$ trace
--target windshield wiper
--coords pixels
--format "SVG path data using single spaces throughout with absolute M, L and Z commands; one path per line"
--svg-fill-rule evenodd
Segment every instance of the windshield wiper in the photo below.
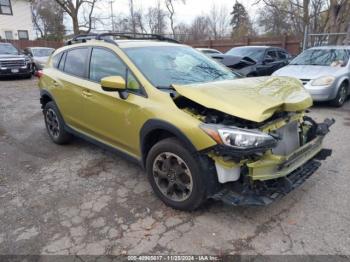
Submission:
M 164 90 L 176 90 L 171 86 L 156 86 L 157 89 Z

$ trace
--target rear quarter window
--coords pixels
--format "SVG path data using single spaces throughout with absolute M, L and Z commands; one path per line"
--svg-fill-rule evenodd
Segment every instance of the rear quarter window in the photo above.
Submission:
M 60 53 L 58 54 L 54 56 L 53 55 L 52 61 L 53 67 L 58 68 L 62 55 L 62 53 Z

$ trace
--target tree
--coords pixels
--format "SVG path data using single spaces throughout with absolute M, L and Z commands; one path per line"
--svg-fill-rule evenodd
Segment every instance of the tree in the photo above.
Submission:
M 92 15 L 95 9 L 96 3 L 100 0 L 54 0 L 70 17 L 72 21 L 73 29 L 75 35 L 80 34 L 83 28 L 88 34 L 92 30 L 97 19 L 97 18 Z M 78 20 L 83 16 L 83 22 Z
M 149 8 L 146 16 L 147 16 L 148 28 L 149 26 L 150 33 L 155 34 L 164 34 L 167 27 L 167 24 L 165 18 L 166 18 L 166 14 L 164 10 L 162 9 L 159 0 L 156 7 L 151 7 Z
M 44 39 L 55 40 L 62 40 L 65 32 L 65 28 L 63 24 L 63 10 L 59 7 L 57 3 L 49 0 L 32 0 L 32 14 L 34 26 L 40 38 Z
M 252 26 L 249 15 L 245 8 L 242 4 L 237 1 L 236 1 L 233 7 L 233 11 L 230 13 L 232 17 L 230 23 L 232 27 L 232 36 L 239 37 L 250 35 L 252 32 Z
M 218 39 L 222 38 L 226 35 L 229 21 L 229 14 L 226 7 L 225 6 L 221 6 L 219 7 L 215 4 L 213 4 L 211 8 L 210 12 L 207 17 L 209 29 L 210 29 L 210 34 L 214 39 Z
M 175 33 L 174 18 L 175 14 L 174 3 L 175 2 L 178 0 L 165 0 L 166 7 L 169 13 L 170 25 L 172 32 L 174 39 L 175 37 Z M 184 4 L 187 2 L 184 0 L 179 0 Z
M 209 36 L 210 32 L 209 31 L 209 22 L 208 17 L 204 16 L 197 16 L 193 21 L 190 28 L 191 40 L 196 40 L 194 41 L 201 40 L 206 40 Z

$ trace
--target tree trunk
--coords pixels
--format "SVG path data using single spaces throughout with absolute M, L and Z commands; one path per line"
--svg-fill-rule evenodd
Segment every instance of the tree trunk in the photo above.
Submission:
M 338 31 L 337 19 L 338 13 L 338 5 L 337 0 L 332 0 L 330 1 L 329 18 L 329 24 L 330 24 L 329 28 L 329 32 L 332 33 L 337 33 Z M 333 45 L 335 45 L 337 42 L 337 36 L 335 35 L 330 35 L 329 37 L 328 44 Z
M 75 16 L 72 16 L 73 30 L 75 35 L 79 35 L 80 33 L 79 23 L 77 15 L 73 15 Z
M 308 41 L 308 36 L 309 32 L 308 32 L 310 20 L 309 9 L 310 0 L 303 0 L 303 32 L 304 38 L 303 47 L 304 51 L 307 47 Z

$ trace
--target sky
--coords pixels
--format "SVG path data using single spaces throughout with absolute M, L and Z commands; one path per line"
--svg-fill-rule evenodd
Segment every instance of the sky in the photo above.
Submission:
M 176 18 L 176 23 L 183 22 L 187 24 L 190 24 L 195 16 L 209 13 L 211 7 L 215 2 L 215 5 L 227 7 L 229 13 L 230 12 L 236 0 L 186 0 L 186 4 L 182 4 L 182 2 L 178 0 L 175 4 Z M 253 5 L 258 0 L 242 0 L 238 2 L 243 4 L 246 8 L 250 15 L 252 20 L 254 21 L 256 17 L 256 13 L 260 5 Z M 128 6 L 129 0 L 114 0 L 113 8 L 115 15 L 117 15 L 122 13 L 126 14 L 128 11 Z M 135 9 L 141 8 L 145 11 L 151 6 L 155 6 L 158 0 L 134 0 Z M 110 13 L 110 6 L 109 4 L 110 0 L 103 0 L 104 2 L 100 7 L 101 11 Z M 159 1 L 162 3 L 165 1 L 161 0 Z M 164 10 L 165 8 L 164 4 L 163 6 Z

